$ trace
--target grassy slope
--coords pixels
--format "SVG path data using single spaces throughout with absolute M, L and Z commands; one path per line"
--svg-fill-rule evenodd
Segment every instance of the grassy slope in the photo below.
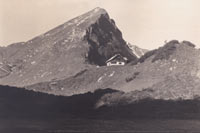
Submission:
M 130 95 L 129 100 L 131 97 L 131 93 L 135 91 L 142 91 L 149 88 L 154 90 L 150 93 L 154 99 L 192 99 L 200 94 L 199 88 L 200 84 L 199 72 L 200 68 L 199 62 L 200 54 L 199 50 L 185 44 L 172 43 L 171 46 L 169 44 L 161 48 L 148 56 L 144 55 L 141 59 L 145 60 L 144 61 L 135 65 L 129 64 L 125 66 L 99 67 L 94 66 L 76 74 L 68 78 L 64 78 L 63 80 L 54 80 L 56 81 L 42 83 L 26 87 L 29 89 L 35 89 L 41 91 L 55 94 L 60 95 L 66 95 L 66 96 L 75 94 L 84 93 L 89 91 L 93 91 L 99 88 L 110 88 L 126 92 Z

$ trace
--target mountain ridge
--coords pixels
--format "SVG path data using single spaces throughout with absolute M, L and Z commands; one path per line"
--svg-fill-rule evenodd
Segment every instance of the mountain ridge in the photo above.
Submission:
M 117 53 L 118 53 L 126 57 L 130 60 L 137 60 L 137 58 L 129 49 L 122 37 L 122 33 L 116 26 L 114 20 L 110 19 L 109 15 L 104 9 L 100 8 L 95 8 L 95 9 L 77 17 L 51 30 L 28 41 L 24 43 L 20 43 L 14 44 L 4 48 L 1 48 L 0 53 L 2 56 L 0 62 L 2 62 L 2 68 L 10 70 L 7 72 L 2 72 L 1 76 L 0 83 L 6 85 L 21 86 L 21 87 L 41 82 L 50 81 L 54 79 L 60 79 L 72 76 L 87 68 L 105 65 L 105 61 Z
M 110 19 L 110 18 L 106 11 L 100 8 L 97 8 L 89 12 L 73 19 L 53 29 L 46 33 L 24 43 L 14 44 L 5 48 L 0 49 L 1 58 L 0 71 L 1 76 L 0 83 L 5 85 L 20 86 L 24 87 L 28 89 L 58 95 L 69 96 L 89 92 L 93 92 L 99 88 L 110 88 L 127 93 L 120 96 L 125 97 L 134 95 L 139 93 L 131 93 L 139 91 L 142 96 L 146 94 L 146 89 L 150 89 L 149 95 L 156 99 L 191 99 L 199 95 L 200 81 L 200 61 L 199 63 L 200 54 L 199 50 L 195 48 L 195 45 L 188 41 L 181 42 L 174 40 L 167 42 L 160 48 L 146 52 L 147 53 L 141 52 L 140 56 L 133 53 L 123 38 L 121 32 L 116 26 L 114 20 Z M 120 54 L 125 57 L 131 62 L 124 66 L 106 66 L 105 61 L 116 54 Z
M 130 44 L 131 43 L 127 43 L 127 44 L 132 51 L 137 57 L 138 58 L 139 58 L 149 51 L 150 50 L 139 48 L 138 46 Z
M 38 90 L 43 91 L 40 87 L 43 86 L 42 88 L 46 88 L 49 93 L 55 93 L 59 95 L 71 95 L 75 94 L 84 93 L 88 91 L 93 91 L 99 88 L 110 88 L 125 92 L 131 95 L 131 91 L 142 91 L 149 88 L 153 90 L 150 95 L 155 98 L 166 99 L 177 99 L 181 98 L 186 99 L 191 99 L 200 93 L 198 89 L 200 85 L 199 70 L 200 64 L 198 60 L 200 56 L 199 50 L 190 45 L 190 43 L 174 41 L 170 41 L 162 47 L 156 50 L 149 51 L 136 62 L 130 62 L 128 65 L 124 66 L 103 67 L 83 70 L 83 72 L 77 75 L 61 80 L 57 80 L 50 82 L 42 83 L 26 87 L 29 89 L 37 88 Z M 51 86 L 51 83 L 55 85 Z M 63 90 L 62 88 L 68 88 Z

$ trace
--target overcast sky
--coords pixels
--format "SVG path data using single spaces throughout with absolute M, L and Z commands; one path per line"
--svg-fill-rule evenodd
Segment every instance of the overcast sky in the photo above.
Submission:
M 156 48 L 163 45 L 164 41 L 174 39 L 183 40 L 187 40 L 191 41 L 200 47 L 200 0 L 0 0 L 0 46 L 4 46 L 15 42 L 26 41 L 55 27 L 67 21 L 72 18 L 82 14 L 96 7 L 101 7 L 107 10 L 111 17 L 115 20 L 117 25 L 122 32 L 125 40 L 140 47 L 150 49 Z

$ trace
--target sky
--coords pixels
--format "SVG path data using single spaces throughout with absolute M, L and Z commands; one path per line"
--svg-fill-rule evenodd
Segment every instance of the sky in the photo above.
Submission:
M 136 45 L 142 48 L 151 49 L 157 48 L 163 45 L 165 40 L 170 41 L 168 40 L 176 39 L 180 41 L 185 40 L 191 41 L 199 47 L 200 47 L 200 0 L 0 0 L 0 46 L 6 46 L 12 43 L 26 41 L 51 29 L 65 22 L 94 8 L 99 7 L 104 8 L 109 13 L 110 17 L 114 19 L 118 28 L 122 31 L 124 39 L 132 44 Z

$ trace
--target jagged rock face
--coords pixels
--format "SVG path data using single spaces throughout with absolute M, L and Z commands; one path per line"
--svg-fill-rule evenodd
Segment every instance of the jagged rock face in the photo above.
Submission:
M 131 49 L 132 53 L 138 57 L 139 58 L 143 56 L 144 54 L 148 52 L 148 50 L 140 48 L 138 46 L 130 44 L 131 43 L 127 43 L 128 47 Z
M 88 58 L 89 62 L 100 65 L 105 65 L 106 60 L 113 56 L 114 54 L 118 54 L 118 53 L 125 57 L 126 57 L 130 60 L 135 60 L 137 59 L 133 53 L 129 52 L 129 47 L 127 46 L 125 41 L 123 40 L 122 35 L 118 28 L 116 26 L 114 22 L 114 20 L 109 19 L 108 15 L 106 13 L 99 18 L 98 22 L 92 25 L 88 29 L 85 38 L 91 45 L 88 55 Z
M 119 53 L 126 57 L 130 60 L 135 60 L 138 58 L 130 52 L 125 42 L 122 37 L 122 34 L 116 26 L 113 20 L 110 19 L 106 11 L 100 8 L 97 8 L 91 11 L 73 19 L 51 30 L 24 43 L 13 44 L 7 47 L 0 49 L 1 61 L 0 78 L 1 76 L 0 83 L 6 85 L 21 86 L 25 86 L 37 83 L 66 78 L 75 75 L 86 68 L 95 67 L 95 65 L 105 65 L 105 61 L 109 58 L 117 53 Z

